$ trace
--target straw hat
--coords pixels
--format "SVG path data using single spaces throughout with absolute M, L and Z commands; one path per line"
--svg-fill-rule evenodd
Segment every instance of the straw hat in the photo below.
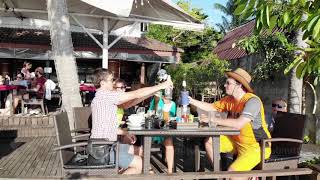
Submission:
M 227 71 L 226 74 L 227 76 L 232 78 L 241 83 L 247 90 L 247 91 L 252 93 L 253 91 L 253 90 L 250 85 L 251 79 L 252 79 L 249 73 L 243 69 L 241 68 L 237 68 L 236 70 L 232 71 Z

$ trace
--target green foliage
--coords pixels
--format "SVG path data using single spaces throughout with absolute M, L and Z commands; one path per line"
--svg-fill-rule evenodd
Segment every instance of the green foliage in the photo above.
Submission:
M 300 71 L 297 71 L 297 77 L 302 78 L 302 77 L 311 76 L 318 82 L 319 78 L 320 64 L 320 54 L 319 56 L 320 48 L 320 1 L 318 0 L 311 1 L 301 0 L 277 0 L 273 1 L 257 0 L 236 0 L 236 7 L 235 14 L 240 15 L 244 18 L 244 16 L 253 16 L 256 20 L 255 33 L 261 33 L 264 28 L 269 29 L 270 32 L 276 27 L 296 32 L 300 29 L 303 33 L 303 39 L 308 41 L 310 48 L 302 48 L 300 53 L 297 53 L 295 59 L 286 70 L 286 72 L 293 68 L 297 67 Z
M 310 142 L 310 137 L 306 135 L 305 137 L 304 135 L 303 142 L 306 144 Z
M 211 27 L 206 27 L 203 32 L 195 32 L 179 30 L 173 28 L 168 26 L 158 25 L 150 25 L 149 30 L 146 37 L 152 38 L 171 45 L 177 47 L 184 49 L 185 52 L 182 55 L 182 62 L 192 62 L 197 61 L 203 57 L 209 55 L 218 42 L 222 38 L 222 34 L 217 32 Z M 202 12 L 202 9 L 195 8 L 191 8 L 189 2 L 183 1 L 179 1 L 177 4 L 185 11 L 194 17 L 201 21 L 205 21 L 208 16 Z
M 254 35 L 250 37 L 245 38 L 239 41 L 237 45 L 238 46 L 246 50 L 247 54 L 258 53 L 262 54 L 264 59 L 254 67 L 252 74 L 253 78 L 253 81 L 258 81 L 273 80 L 275 72 L 283 72 L 285 69 L 291 62 L 294 56 L 295 46 L 291 43 L 289 43 L 285 35 L 281 33 L 277 33 L 275 34 L 266 36 Z
M 237 15 L 233 13 L 236 9 L 236 5 L 234 0 L 228 0 L 225 6 L 219 3 L 215 3 L 214 6 L 214 8 L 222 12 L 226 16 L 222 16 L 222 23 L 215 24 L 219 27 L 219 28 L 221 32 L 226 33 L 226 31 L 230 30 L 248 21 L 246 17 L 246 19 L 244 19 L 238 15 Z M 238 12 L 241 7 L 238 6 Z
M 205 56 L 203 60 L 201 61 L 190 63 L 182 63 L 175 66 L 168 66 L 167 71 L 171 75 L 174 85 L 175 94 L 178 95 L 180 90 L 182 89 L 182 81 L 185 79 L 187 82 L 187 88 L 191 93 L 192 96 L 202 93 L 203 89 L 211 82 L 216 81 L 218 82 L 222 80 L 224 76 L 224 72 L 228 69 L 229 65 L 228 61 L 220 60 L 212 54 L 208 54 L 210 55 Z
M 320 164 L 320 156 L 316 157 L 315 156 L 312 160 L 308 160 L 304 162 L 302 162 L 300 166 L 305 167 L 307 167 L 311 165 L 315 165 Z

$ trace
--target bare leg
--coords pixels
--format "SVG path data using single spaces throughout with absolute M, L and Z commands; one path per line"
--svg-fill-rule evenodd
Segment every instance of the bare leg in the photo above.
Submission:
M 128 153 L 142 157 L 143 157 L 143 148 L 144 147 L 140 146 L 131 145 L 129 148 Z
M 168 174 L 172 174 L 173 170 L 174 156 L 174 150 L 173 141 L 171 137 L 169 137 L 165 139 L 164 144 L 166 151 L 166 157 L 168 169 Z
M 211 164 L 212 166 L 213 164 L 213 150 L 212 143 L 212 139 L 213 138 L 209 137 L 207 138 L 206 138 L 204 142 L 205 144 L 206 153 L 208 157 Z
M 124 171 L 123 174 L 140 174 L 142 171 L 142 160 L 140 156 L 134 156 L 134 158 L 129 166 L 129 168 Z
M 16 111 L 17 105 L 18 107 L 19 102 L 22 98 L 22 96 L 20 95 L 15 95 L 13 98 L 13 113 L 17 112 Z

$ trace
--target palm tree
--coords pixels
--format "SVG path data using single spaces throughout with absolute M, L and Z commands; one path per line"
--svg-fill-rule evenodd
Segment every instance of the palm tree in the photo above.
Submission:
M 225 6 L 219 3 L 214 3 L 214 8 L 220 11 L 226 15 L 227 16 L 222 16 L 222 23 L 218 23 L 216 24 L 219 28 L 221 32 L 225 33 L 229 30 L 234 28 L 248 21 L 247 19 L 242 19 L 241 17 L 237 16 L 233 13 L 236 7 L 235 1 L 233 0 L 229 0 L 226 4 Z
M 71 129 L 74 129 L 73 107 L 81 107 L 82 105 L 79 90 L 78 76 L 76 63 L 75 59 L 73 55 L 73 45 L 71 37 L 70 26 L 68 15 L 66 0 L 47 0 L 48 18 L 50 25 L 50 30 L 52 49 L 56 69 L 59 83 L 62 92 L 63 106 L 64 110 L 68 111 L 68 117 Z

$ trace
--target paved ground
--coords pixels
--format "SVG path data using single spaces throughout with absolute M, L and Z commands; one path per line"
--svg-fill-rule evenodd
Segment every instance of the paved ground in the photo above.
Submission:
M 320 157 L 320 145 L 310 144 L 303 144 L 302 149 L 300 155 L 301 155 L 300 162 L 303 162 L 307 160 L 311 160 L 315 157 Z

